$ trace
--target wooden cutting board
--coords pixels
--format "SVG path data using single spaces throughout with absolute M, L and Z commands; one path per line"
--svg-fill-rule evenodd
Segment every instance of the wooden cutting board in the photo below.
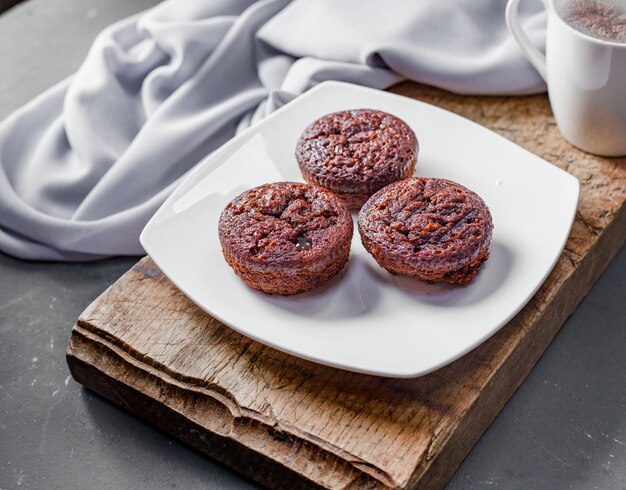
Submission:
M 496 335 L 461 359 L 427 376 L 409 380 L 388 379 L 340 371 L 297 359 L 243 337 L 193 306 L 161 273 L 149 258 L 143 258 L 82 313 L 73 331 L 66 357 L 75 380 L 204 452 L 271 488 L 441 488 L 527 375 L 565 321 L 626 239 L 626 158 L 606 159 L 582 153 L 563 140 L 555 125 L 546 96 L 511 97 L 466 97 L 408 82 L 394 87 L 392 91 L 449 109 L 482 124 L 575 175 L 582 184 L 577 216 L 566 248 L 550 276 L 528 305 Z

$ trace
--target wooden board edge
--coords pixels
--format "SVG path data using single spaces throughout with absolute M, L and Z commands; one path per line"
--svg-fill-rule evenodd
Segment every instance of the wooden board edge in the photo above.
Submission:
M 206 419 L 231 419 L 233 415 L 222 405 L 197 393 L 187 391 L 171 384 L 164 385 L 164 380 L 151 372 L 151 367 L 135 360 L 129 362 L 113 350 L 107 347 L 108 341 L 75 325 L 66 354 L 66 360 L 73 378 L 79 383 L 168 433 L 182 440 L 201 452 L 270 488 L 283 489 L 301 488 L 308 489 L 325 487 L 277 458 L 261 453 L 218 430 L 208 430 L 202 425 L 190 419 L 189 414 L 162 402 L 164 397 L 188 397 L 201 406 Z M 327 467 L 326 472 L 335 474 L 342 485 L 331 488 L 392 488 L 373 477 L 352 461 L 344 460 L 316 445 L 258 421 L 241 417 L 240 422 L 246 425 L 247 437 L 263 439 L 265 448 L 273 446 L 268 441 L 275 441 L 277 455 L 294 454 L 294 449 L 303 450 L 312 456 L 311 465 Z M 155 399 L 151 393 L 162 394 L 162 399 Z M 123 380 L 134 379 L 134 387 Z
M 444 488 L 465 458 L 529 374 L 567 320 L 590 290 L 626 241 L 626 206 L 622 206 L 611 223 L 606 227 L 567 280 L 556 298 L 543 312 L 534 329 L 539 333 L 539 337 L 525 336 L 520 344 L 505 361 L 503 365 L 490 381 L 476 401 L 466 412 L 457 425 L 439 437 L 438 448 L 433 458 L 421 461 L 409 481 L 408 488 L 428 490 Z M 504 377 L 506 372 L 516 373 L 516 378 Z
M 546 308 L 535 326 L 541 333 L 540 338 L 525 336 L 522 342 L 528 349 L 518 347 L 504 362 L 512 369 L 501 369 L 491 380 L 481 395 L 454 427 L 437 436 L 433 444 L 437 449 L 431 458 L 427 457 L 419 463 L 405 488 L 435 489 L 444 487 L 472 448 L 527 376 L 560 329 L 624 243 L 626 226 L 626 206 L 623 206 L 603 231 L 567 280 L 557 298 Z M 113 376 L 109 369 L 116 362 L 97 342 L 80 344 L 80 333 L 75 326 L 67 353 L 67 362 L 73 377 L 80 383 L 202 452 L 266 486 L 273 488 L 322 488 L 320 484 L 279 461 L 258 452 L 240 442 L 216 433 L 210 432 L 170 407 L 142 392 L 140 388 L 131 386 Z M 345 461 L 350 466 L 341 479 L 343 483 L 332 488 L 389 488 L 395 485 L 374 478 L 367 472 L 359 470 L 358 466 Z M 142 370 L 124 363 L 119 369 L 137 369 L 139 377 L 145 383 L 162 381 Z M 343 463 L 334 459 L 329 465 L 336 472 Z M 505 371 L 515 372 L 516 378 L 503 376 Z M 308 443 L 298 439 L 297 444 Z

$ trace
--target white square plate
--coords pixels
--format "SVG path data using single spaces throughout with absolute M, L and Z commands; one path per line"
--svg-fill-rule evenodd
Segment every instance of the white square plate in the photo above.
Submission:
M 416 377 L 437 369 L 464 355 L 497 331 L 525 305 L 546 278 L 561 253 L 574 220 L 580 185 L 574 177 L 475 123 L 437 107 L 397 95 L 344 83 L 325 81 L 227 143 L 197 166 L 154 216 L 141 234 L 141 244 L 167 277 L 200 308 L 241 333 L 277 349 L 326 365 L 360 372 L 391 377 Z M 327 113 L 354 108 L 370 108 L 383 110 L 402 118 L 414 129 L 420 144 L 416 175 L 451 179 L 477 192 L 490 208 L 495 223 L 490 258 L 475 280 L 466 287 L 430 285 L 408 278 L 392 276 L 377 265 L 362 246 L 356 229 L 348 268 L 327 285 L 294 297 L 271 296 L 250 289 L 235 275 L 223 259 L 217 232 L 219 214 L 228 202 L 243 191 L 263 183 L 281 181 L 303 181 L 293 154 L 298 137 L 309 123 Z

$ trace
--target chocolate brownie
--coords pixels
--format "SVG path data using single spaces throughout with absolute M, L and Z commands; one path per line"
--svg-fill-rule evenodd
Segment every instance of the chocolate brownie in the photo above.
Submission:
M 488 257 L 493 226 L 491 215 L 487 206 L 477 194 L 457 183 L 443 179 L 415 177 L 391 184 L 376 193 L 368 200 L 359 213 L 358 225 L 363 245 L 382 267 L 395 274 L 407 275 L 429 282 L 443 282 L 455 284 L 465 284 L 472 280 Z
M 353 224 L 349 211 L 343 202 L 330 192 L 319 187 L 301 183 L 280 182 L 260 186 L 247 191 L 232 200 L 222 212 L 218 228 L 220 241 L 225 259 L 235 272 L 251 287 L 267 293 L 290 295 L 310 290 L 335 276 L 347 264 L 353 232 Z
M 297 144 L 296 151 L 296 158 L 305 181 L 325 187 L 338 195 L 350 208 L 358 209 L 373 193 L 392 182 L 412 176 L 418 152 L 418 144 L 415 134 L 405 122 L 390 114 L 380 111 L 368 109 L 358 109 L 329 114 L 317 120 L 305 129 Z

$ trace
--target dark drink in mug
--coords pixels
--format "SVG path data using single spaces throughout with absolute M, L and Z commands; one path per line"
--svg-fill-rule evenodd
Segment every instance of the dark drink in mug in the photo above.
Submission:
M 626 2 L 619 2 L 615 0 L 570 0 L 561 6 L 562 11 L 561 16 L 565 22 L 582 33 L 601 40 L 622 43 L 626 43 Z

